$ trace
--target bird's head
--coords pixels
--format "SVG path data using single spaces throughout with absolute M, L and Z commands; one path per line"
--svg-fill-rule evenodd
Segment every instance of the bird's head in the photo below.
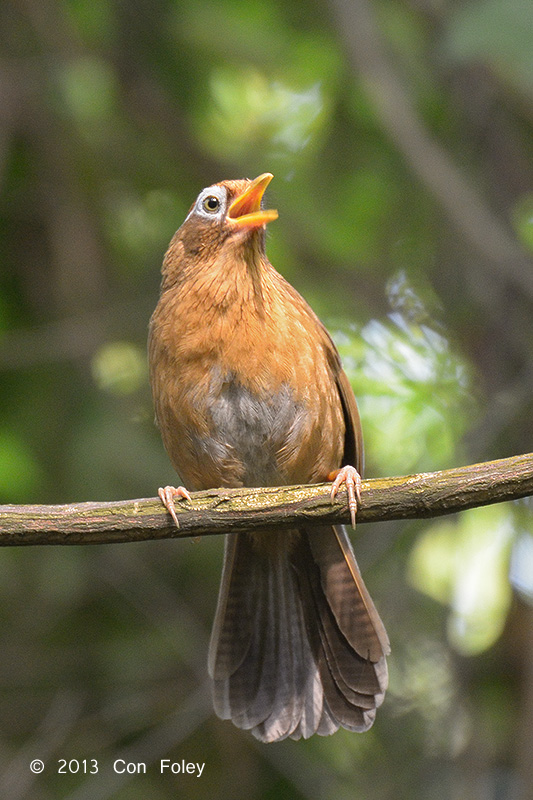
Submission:
M 243 179 L 223 181 L 206 188 L 201 191 L 182 225 L 175 235 L 169 250 L 168 256 L 174 255 L 183 263 L 190 264 L 199 260 L 209 262 L 239 250 L 252 252 L 263 251 L 265 226 L 278 217 L 277 211 L 262 209 L 263 193 L 273 177 L 272 173 L 263 173 L 254 180 Z

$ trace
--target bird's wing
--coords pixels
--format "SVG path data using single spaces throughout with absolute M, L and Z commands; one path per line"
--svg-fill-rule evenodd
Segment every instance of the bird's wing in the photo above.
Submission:
M 342 405 L 346 427 L 345 432 L 345 441 L 343 459 L 343 465 L 350 465 L 355 467 L 362 477 L 364 466 L 364 456 L 363 433 L 358 409 L 354 394 L 346 373 L 339 367 L 336 376 L 336 381 Z

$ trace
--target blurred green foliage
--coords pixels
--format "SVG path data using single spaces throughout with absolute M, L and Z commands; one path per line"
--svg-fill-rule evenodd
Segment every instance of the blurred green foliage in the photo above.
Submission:
M 511 507 L 499 506 L 495 508 L 479 508 L 463 513 L 457 521 L 440 521 L 430 525 L 412 550 L 410 564 L 410 575 L 415 586 L 440 602 L 450 607 L 448 630 L 451 642 L 458 651 L 470 655 L 479 653 L 492 646 L 502 633 L 511 603 L 511 589 L 508 578 L 508 562 L 515 529 L 515 522 Z
M 274 172 L 268 200 L 281 216 L 268 230 L 267 250 L 273 263 L 306 297 L 334 335 L 359 401 L 365 434 L 367 475 L 404 474 L 532 451 L 532 210 L 533 31 L 529 4 L 520 0 L 461 0 L 455 3 L 351 0 L 353 7 L 367 12 L 385 47 L 370 54 L 378 61 L 377 96 L 346 57 L 356 33 L 338 22 L 342 0 L 197 0 L 186 5 L 175 0 L 13 0 L 0 6 L 0 498 L 5 503 L 44 503 L 154 496 L 157 486 L 176 481 L 153 422 L 145 350 L 148 318 L 157 300 L 160 262 L 168 242 L 201 188 L 223 178 Z M 304 798 L 512 798 L 515 784 L 533 785 L 530 773 L 533 634 L 531 573 L 531 505 L 480 508 L 448 520 L 379 525 L 356 531 L 357 557 L 392 638 L 391 688 L 372 731 L 265 747 L 212 715 L 206 672 L 207 645 L 219 580 L 221 541 L 159 542 L 104 547 L 3 549 L 0 567 L 0 794 L 12 800 L 62 798 Z M 421 136 L 404 137 L 411 113 L 441 154 L 433 169 L 441 178 L 451 166 L 476 193 L 479 209 L 465 209 L 462 225 L 446 212 L 456 199 L 447 183 L 424 180 L 417 168 Z M 472 244 L 482 238 L 479 208 L 516 244 L 517 259 L 506 260 Z M 160 757 L 207 762 L 202 779 L 158 774 Z M 382 113 L 391 95 L 391 76 L 404 83 L 414 106 L 393 122 Z M 52 766 L 60 758 L 99 758 L 100 774 L 59 776 Z M 115 776 L 111 763 L 124 753 L 150 763 L 147 776 Z M 48 762 L 44 775 L 32 778 L 27 763 L 38 756 Z

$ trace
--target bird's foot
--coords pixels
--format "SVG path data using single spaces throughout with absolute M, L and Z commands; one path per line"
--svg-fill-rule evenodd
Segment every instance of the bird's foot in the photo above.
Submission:
M 348 465 L 334 471 L 328 475 L 328 480 L 333 481 L 331 492 L 331 501 L 333 502 L 342 484 L 346 485 L 352 528 L 355 529 L 356 525 L 356 514 L 358 505 L 361 501 L 361 477 L 357 470 L 352 466 Z
M 187 489 L 182 486 L 175 487 L 171 486 L 166 486 L 163 488 L 158 488 L 158 495 L 165 507 L 172 517 L 177 528 L 179 528 L 179 524 L 175 508 L 175 498 L 186 499 L 191 501 L 192 499 Z

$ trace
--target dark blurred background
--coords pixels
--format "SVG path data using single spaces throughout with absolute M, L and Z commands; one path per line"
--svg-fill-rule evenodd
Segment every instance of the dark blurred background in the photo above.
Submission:
M 528 0 L 245 0 L 3 0 L 0 14 L 0 502 L 55 503 L 154 496 L 158 485 L 176 481 L 153 422 L 146 364 L 147 323 L 157 299 L 162 255 L 200 189 L 219 180 L 274 172 L 267 203 L 281 214 L 267 233 L 271 262 L 304 294 L 335 336 L 360 404 L 365 433 L 368 477 L 434 470 L 533 450 L 533 9 Z M 372 731 L 265 746 L 213 716 L 206 679 L 207 642 L 217 594 L 222 543 L 219 539 L 91 547 L 3 549 L 0 555 L 0 795 L 11 800 L 213 798 L 520 800 L 533 797 L 533 549 L 531 504 L 524 500 L 434 521 L 361 526 L 353 536 L 359 561 L 392 639 L 390 690 Z M 206 763 L 202 777 L 158 774 L 162 758 Z M 57 775 L 58 759 L 99 759 L 99 774 Z M 148 763 L 147 775 L 115 775 L 111 765 L 118 756 Z M 28 771 L 33 757 L 47 762 L 40 777 Z

